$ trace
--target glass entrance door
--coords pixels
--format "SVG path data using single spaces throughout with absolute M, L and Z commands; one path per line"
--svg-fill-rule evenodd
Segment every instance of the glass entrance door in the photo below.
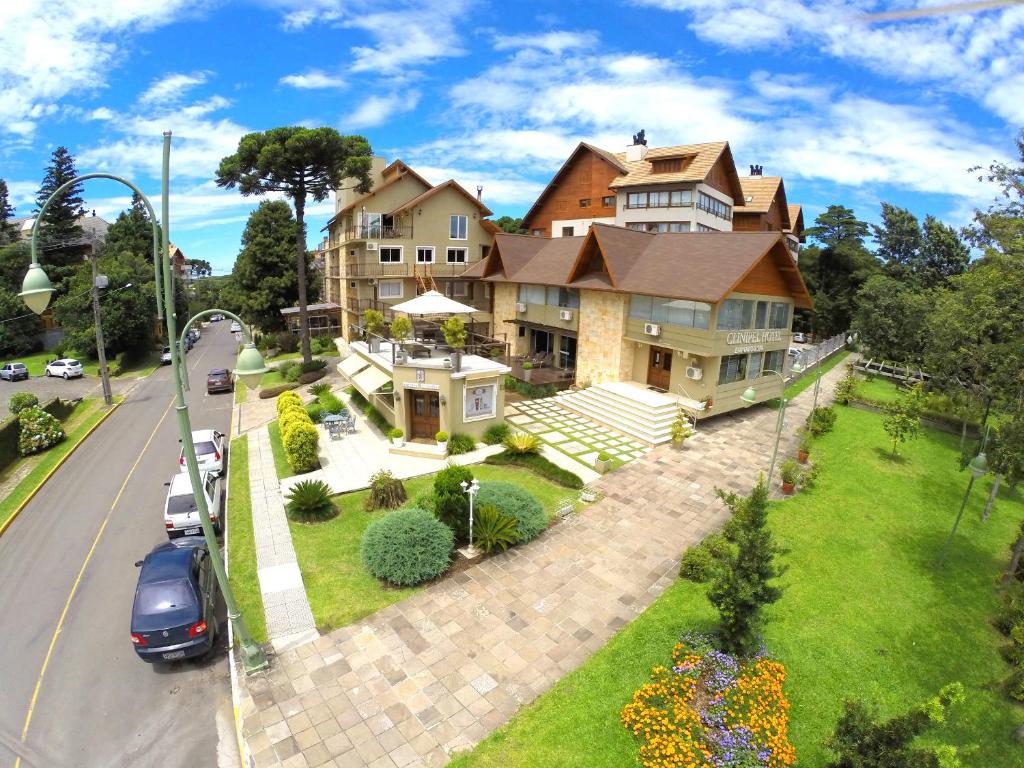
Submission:
M 577 339 L 566 336 L 561 336 L 559 346 L 559 367 L 566 369 L 575 369 L 576 365 L 577 345 Z

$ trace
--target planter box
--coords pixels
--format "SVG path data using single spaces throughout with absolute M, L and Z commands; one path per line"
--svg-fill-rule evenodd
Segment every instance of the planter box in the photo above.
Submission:
M 596 459 L 594 465 L 596 471 L 601 474 L 604 474 L 610 471 L 612 464 L 612 460 L 604 460 Z

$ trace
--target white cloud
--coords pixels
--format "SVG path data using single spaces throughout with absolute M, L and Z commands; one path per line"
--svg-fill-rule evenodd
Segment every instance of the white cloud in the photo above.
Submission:
M 139 100 L 140 104 L 158 106 L 178 101 L 186 93 L 193 88 L 206 83 L 208 78 L 208 72 L 196 72 L 191 74 L 177 73 L 172 73 L 154 81 L 147 90 L 140 95 Z
M 330 74 L 318 69 L 312 69 L 304 73 L 287 75 L 278 80 L 281 84 L 290 86 L 299 89 L 336 89 L 345 87 L 346 83 L 342 77 Z
M 557 54 L 573 49 L 588 49 L 593 47 L 597 44 L 598 36 L 592 32 L 552 31 L 538 34 L 518 35 L 500 35 L 495 38 L 494 48 L 499 51 L 526 48 L 539 48 Z
M 409 112 L 415 109 L 420 99 L 420 93 L 414 89 L 405 92 L 386 95 L 371 95 L 360 100 L 356 109 L 342 119 L 342 125 L 347 129 L 360 129 L 380 125 L 385 123 L 396 115 Z
M 114 112 L 110 109 L 106 107 L 100 107 L 89 112 L 86 119 L 94 121 L 107 121 L 112 120 L 115 116 Z

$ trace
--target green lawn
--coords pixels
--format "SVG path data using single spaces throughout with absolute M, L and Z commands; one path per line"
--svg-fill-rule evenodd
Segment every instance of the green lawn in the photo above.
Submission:
M 772 506 L 770 521 L 781 545 L 787 549 L 783 599 L 769 610 L 765 638 L 770 653 L 788 666 L 787 689 L 792 703 L 790 732 L 801 766 L 821 766 L 828 757 L 820 745 L 833 728 L 845 697 L 863 697 L 890 716 L 934 694 L 942 685 L 958 679 L 966 685 L 968 698 L 934 737 L 959 745 L 978 745 L 964 765 L 976 768 L 1022 768 L 1024 753 L 1008 739 L 1011 731 L 1024 720 L 1024 709 L 1010 702 L 996 687 L 1010 671 L 997 650 L 1002 639 L 989 623 L 999 604 L 994 586 L 1008 559 L 1008 546 L 1024 513 L 1021 495 L 1001 492 L 993 516 L 986 525 L 979 522 L 989 479 L 979 482 L 944 567 L 936 569 L 935 560 L 953 522 L 967 483 L 967 474 L 956 471 L 957 437 L 928 429 L 902 449 L 902 460 L 891 461 L 878 414 L 838 406 L 837 429 L 815 442 L 814 455 L 821 470 L 817 486 Z M 619 768 L 636 764 L 636 749 L 617 717 L 653 664 L 668 662 L 673 643 L 685 630 L 708 628 L 715 617 L 699 586 L 679 581 L 590 660 L 471 752 L 450 763 L 455 768 L 486 766 L 512 768 L 542 765 Z
M 337 517 L 327 522 L 314 524 L 289 523 L 297 557 L 316 623 L 322 630 L 347 625 L 417 592 L 419 588 L 405 589 L 386 587 L 366 572 L 358 554 L 363 533 L 371 521 L 382 515 L 382 511 L 366 512 L 363 507 L 368 490 L 338 495 L 334 500 L 340 511 Z M 469 468 L 480 481 L 506 480 L 530 491 L 542 502 L 550 517 L 554 516 L 557 502 L 574 492 L 549 482 L 528 471 L 509 467 L 475 465 Z M 433 475 L 403 481 L 410 501 L 432 489 Z
M 818 375 L 814 367 L 806 372 L 798 379 L 787 386 L 785 390 L 785 397 L 790 400 L 807 389 L 813 387 Z M 831 370 L 845 361 L 849 354 L 846 349 L 836 353 L 821 365 L 821 376 L 825 376 Z M 778 398 L 767 402 L 770 407 L 778 408 L 780 404 Z
M 858 383 L 857 390 L 859 395 L 873 402 L 895 402 L 902 394 L 906 394 L 908 390 L 900 390 L 894 381 L 881 377 L 872 377 L 868 380 L 863 380 Z
M 258 580 L 249 481 L 248 436 L 243 436 L 231 442 L 229 460 L 229 490 L 227 516 L 228 520 L 229 568 L 229 581 L 238 606 L 252 635 L 258 643 L 266 642 L 267 637 L 264 608 Z
M 100 419 L 106 411 L 101 409 L 102 399 L 87 399 L 81 401 L 63 423 L 66 439 L 43 453 L 18 460 L 8 467 L 4 475 L 9 476 L 27 464 L 33 468 L 28 473 L 0 503 L 0 525 L 3 525 L 54 466 L 83 440 L 86 434 Z M 119 402 L 124 398 L 114 398 Z
M 268 424 L 268 429 L 274 462 L 276 471 L 279 479 L 295 475 L 289 464 L 283 447 L 279 422 L 275 420 Z
M 262 376 L 260 383 L 260 388 L 267 388 L 281 385 L 286 383 L 286 382 L 283 376 L 275 370 L 272 370 Z
M 148 375 L 161 364 L 159 360 L 160 352 L 155 350 L 148 353 L 137 361 L 133 362 L 129 367 L 118 376 L 112 378 L 140 378 Z M 28 367 L 30 376 L 35 377 L 41 377 L 45 375 L 45 366 L 48 361 L 52 361 L 56 356 L 53 351 L 15 357 L 9 360 L 22 362 Z M 85 374 L 91 376 L 99 376 L 98 361 L 82 357 L 75 357 L 82 363 Z M 112 357 L 108 359 L 108 368 L 114 365 L 114 361 Z

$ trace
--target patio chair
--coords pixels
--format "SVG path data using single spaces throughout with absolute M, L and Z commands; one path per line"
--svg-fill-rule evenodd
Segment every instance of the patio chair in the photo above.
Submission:
M 344 426 L 345 431 L 348 433 L 356 433 L 356 417 L 352 414 L 350 414 L 345 422 L 341 422 Z
M 327 429 L 329 437 L 332 440 L 342 439 L 346 432 L 346 421 L 332 421 L 327 423 Z

